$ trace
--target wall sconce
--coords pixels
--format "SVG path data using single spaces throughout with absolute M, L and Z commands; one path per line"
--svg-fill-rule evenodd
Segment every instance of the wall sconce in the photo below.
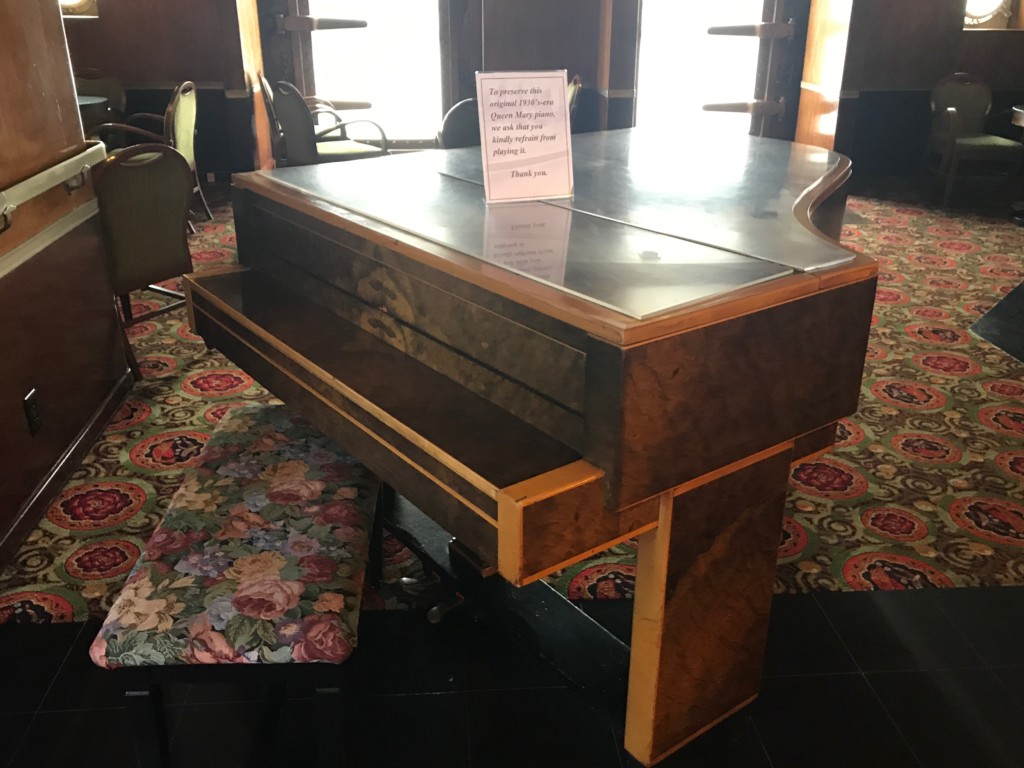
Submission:
M 76 18 L 98 18 L 98 0 L 59 0 L 61 10 L 63 17 Z

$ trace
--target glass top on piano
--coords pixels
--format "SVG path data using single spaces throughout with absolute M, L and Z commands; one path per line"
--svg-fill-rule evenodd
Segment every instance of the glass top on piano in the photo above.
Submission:
M 851 260 L 853 254 L 803 226 L 791 212 L 798 197 L 839 163 L 840 156 L 822 149 L 754 137 L 694 147 L 689 138 L 672 148 L 637 129 L 573 135 L 574 197 L 565 200 L 485 204 L 480 148 L 428 151 L 364 160 L 280 169 L 259 173 L 301 192 L 531 278 L 638 319 L 642 319 L 800 271 L 820 269 Z

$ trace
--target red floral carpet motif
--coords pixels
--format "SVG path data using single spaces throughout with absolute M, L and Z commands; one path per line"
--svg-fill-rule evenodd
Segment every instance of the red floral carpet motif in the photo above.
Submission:
M 848 422 L 864 437 L 845 440 L 842 427 L 836 446 L 826 457 L 794 467 L 787 511 L 808 530 L 807 541 L 801 553 L 789 556 L 777 569 L 776 591 L 804 591 L 816 589 L 904 589 L 936 586 L 1024 584 L 1024 470 L 1019 447 L 1024 436 L 1024 404 L 1016 398 L 1024 389 L 1024 365 L 969 332 L 970 326 L 1020 281 L 1024 231 L 1009 222 L 970 216 L 952 218 L 923 208 L 889 205 L 875 200 L 851 199 L 843 241 L 878 258 L 881 273 L 859 411 Z M 847 469 L 865 482 L 843 494 L 840 474 L 814 471 L 819 461 Z M 826 479 L 833 481 L 824 494 L 819 487 Z M 806 483 L 809 475 L 819 480 L 818 487 Z
M 92 616 L 104 616 L 127 574 L 147 544 L 156 548 L 181 545 L 170 531 L 159 541 L 148 542 L 156 523 L 189 466 L 194 463 L 213 428 L 232 407 L 273 400 L 269 393 L 218 353 L 207 350 L 199 337 L 192 333 L 182 308 L 154 320 L 132 326 L 128 332 L 144 376 L 112 418 L 105 431 L 0 577 L 0 625 L 6 621 L 38 623 L 80 621 Z M 188 238 L 196 270 L 235 262 L 234 235 L 229 206 L 215 208 L 215 221 L 198 224 L 199 233 Z M 420 575 L 420 564 L 405 547 L 387 536 L 388 551 L 384 563 L 384 582 L 397 582 L 403 575 Z M 404 595 L 384 590 L 366 596 L 364 607 L 401 607 L 410 603 Z M 161 306 L 167 300 L 141 292 L 132 296 L 135 314 Z
M 96 482 L 82 484 L 65 489 L 49 507 L 46 517 L 53 525 L 66 530 L 84 532 L 116 528 L 137 515 L 143 508 L 148 498 L 147 489 L 135 483 L 121 482 Z
M 1006 221 L 969 216 L 951 217 L 922 208 L 853 197 L 849 202 L 843 242 L 878 259 L 880 275 L 859 411 L 840 423 L 833 451 L 794 467 L 783 523 L 775 588 L 777 592 L 1024 584 L 1024 365 L 969 332 L 970 326 L 1024 278 L 1024 230 Z M 60 622 L 104 615 L 169 499 L 215 424 L 233 407 L 272 399 L 265 390 L 220 355 L 205 349 L 180 310 L 129 330 L 144 376 L 10 565 L 0 575 L 0 622 Z M 628 541 L 553 575 L 548 581 L 571 599 L 612 599 L 633 597 L 637 543 Z M 195 267 L 201 269 L 235 261 L 235 242 L 229 208 L 222 206 L 190 241 Z M 393 580 L 417 567 L 413 555 L 393 539 L 385 539 L 384 579 Z M 365 608 L 394 607 L 393 596 L 367 594 Z M 138 312 L 161 303 L 145 293 L 134 300 Z M 174 547 L 181 542 L 153 541 L 149 546 Z

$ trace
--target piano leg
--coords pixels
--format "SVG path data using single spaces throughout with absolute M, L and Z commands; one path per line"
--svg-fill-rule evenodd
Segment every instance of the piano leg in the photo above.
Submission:
M 624 745 L 644 765 L 655 763 L 754 699 L 760 686 L 776 561 L 792 446 L 789 442 L 732 466 L 728 474 L 716 473 L 702 484 L 663 494 L 657 527 L 640 537 Z

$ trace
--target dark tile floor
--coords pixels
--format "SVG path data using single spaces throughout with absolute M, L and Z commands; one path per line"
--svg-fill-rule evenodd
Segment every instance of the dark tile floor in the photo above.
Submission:
M 775 597 L 762 692 L 757 702 L 662 762 L 665 768 L 822 768 L 999 768 L 1024 765 L 1024 587 L 879 593 L 834 593 Z M 450 768 L 625 768 L 637 765 L 621 749 L 620 707 L 568 684 L 548 663 L 498 627 L 491 616 L 463 609 L 433 627 L 417 612 L 364 613 L 360 650 L 349 663 L 359 665 L 364 687 L 351 742 L 355 768 L 423 765 Z M 85 653 L 98 625 L 0 626 L 0 653 L 4 666 L 0 698 L 0 766 L 43 768 L 47 766 L 132 766 L 135 759 L 118 690 L 106 672 L 93 668 Z M 181 766 L 245 766 L 258 733 L 262 692 L 256 688 L 193 685 L 174 687 L 167 692 L 173 756 Z M 272 765 L 307 765 L 312 759 L 314 701 L 298 693 L 287 702 L 274 737 Z M 629 633 L 623 604 L 600 604 L 592 612 L 618 634 Z
M 972 326 L 972 330 L 978 335 L 1001 349 L 1018 360 L 1024 362 L 1024 282 L 1009 293 L 978 321 Z M 1024 212 L 1021 219 L 1024 221 Z

